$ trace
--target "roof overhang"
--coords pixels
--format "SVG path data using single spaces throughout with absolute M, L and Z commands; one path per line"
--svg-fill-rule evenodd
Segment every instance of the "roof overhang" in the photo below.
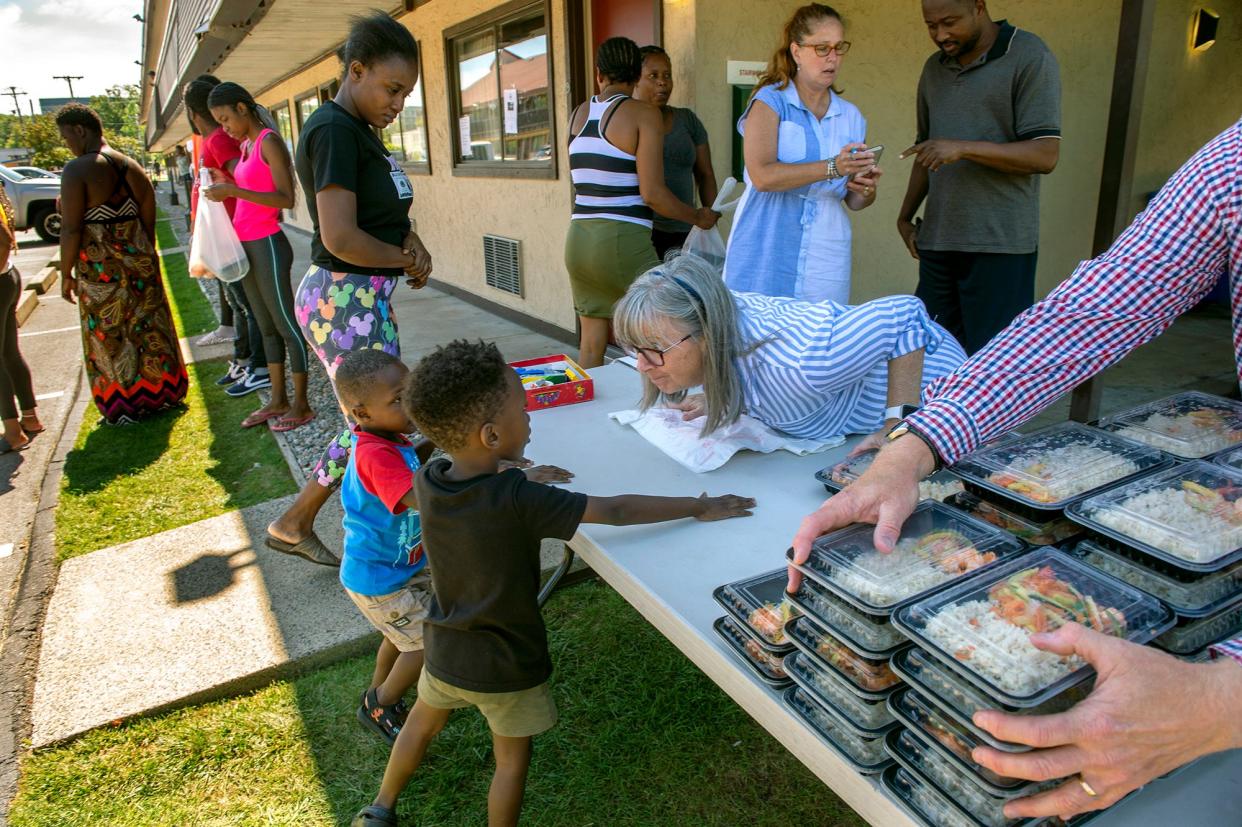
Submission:
M 327 57 L 343 40 L 352 16 L 366 13 L 377 7 L 376 0 L 333 0 L 329 3 L 318 0 L 267 0 L 264 13 L 251 24 L 235 42 L 226 42 L 214 48 L 207 48 L 202 43 L 214 38 L 204 37 L 199 50 L 184 73 L 179 85 L 198 74 L 209 71 L 222 79 L 239 83 L 257 97 L 265 90 Z M 148 130 L 148 146 L 154 151 L 163 151 L 189 136 L 190 131 L 181 107 L 179 87 L 176 96 L 165 104 L 166 117 L 159 131 Z M 395 17 L 406 12 L 404 4 L 388 9 Z

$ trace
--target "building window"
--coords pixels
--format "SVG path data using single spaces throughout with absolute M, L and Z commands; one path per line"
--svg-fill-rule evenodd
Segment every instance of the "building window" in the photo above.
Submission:
M 410 171 L 423 174 L 430 174 L 430 163 L 428 147 L 428 135 L 425 111 L 425 98 L 421 70 L 419 78 L 398 117 L 389 126 L 382 130 L 381 137 L 386 147 L 395 159 Z
M 270 110 L 279 132 L 284 141 L 291 152 L 293 147 L 293 136 L 291 116 L 288 104 L 286 103 L 273 108 Z
M 553 116 L 550 91 L 552 83 L 548 26 L 549 15 L 546 3 L 519 0 L 445 32 L 448 65 L 454 152 L 454 174 L 544 177 L 555 177 Z
M 299 133 L 300 135 L 310 117 L 313 113 L 321 105 L 318 97 L 317 91 L 296 100 L 295 104 L 297 111 L 297 116 Z

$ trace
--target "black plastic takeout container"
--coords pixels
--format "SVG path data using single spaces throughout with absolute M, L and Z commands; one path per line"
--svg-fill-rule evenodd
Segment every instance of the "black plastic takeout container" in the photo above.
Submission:
M 787 568 L 780 569 L 719 586 L 713 592 L 714 599 L 736 620 L 774 649 L 786 652 L 792 651 L 793 647 L 784 634 L 784 623 L 791 616 L 787 610 L 782 615 L 782 606 L 787 605 L 791 609 L 795 607 L 794 602 L 786 600 Z
M 900 792 L 908 803 L 912 803 L 918 811 L 918 820 L 936 827 L 946 823 L 976 827 L 1033 827 L 1047 822 L 1047 818 L 1009 819 L 1003 813 L 1003 807 L 1009 799 L 995 796 L 980 787 L 955 765 L 918 739 L 909 729 L 902 727 L 886 733 L 884 750 L 910 775 L 910 790 Z M 958 812 L 938 801 L 940 795 L 957 807 Z
M 874 525 L 855 524 L 816 539 L 806 563 L 794 563 L 792 548 L 787 553 L 787 559 L 800 571 L 866 614 L 888 616 L 899 606 L 916 600 L 956 579 L 981 571 L 998 561 L 1021 551 L 1025 545 L 1007 533 L 939 502 L 922 501 L 905 522 L 896 548 L 890 553 L 879 552 L 874 545 Z
M 842 721 L 840 717 L 815 700 L 799 686 L 793 686 L 785 690 L 783 697 L 787 706 L 821 741 L 859 773 L 874 774 L 881 771 L 892 762 L 883 748 L 883 736 L 868 738 L 862 737 Z
M 1101 418 L 1096 427 L 1160 450 L 1182 459 L 1197 459 L 1226 450 L 1242 442 L 1242 403 L 1197 391 L 1187 391 Z
M 875 659 L 887 658 L 895 651 L 908 645 L 908 639 L 891 624 L 890 616 L 884 615 L 872 615 L 861 611 L 809 577 L 804 577 L 798 591 L 787 596 L 804 614 L 810 617 L 820 626 L 827 629 L 861 655 Z
M 1080 597 L 1072 604 L 1086 622 L 1134 643 L 1145 644 L 1172 626 L 1175 615 L 1156 598 L 1093 568 L 1056 549 L 1042 548 L 1009 560 L 980 577 L 969 579 L 902 608 L 894 616 L 894 623 L 923 649 L 1006 707 L 1032 708 L 1046 703 L 1094 674 L 1090 666 L 1082 661 L 1072 662 L 1038 650 L 1028 641 L 1029 631 L 1011 619 L 1049 630 L 1077 613 L 1059 610 L 1055 594 L 1065 595 L 1071 587 Z
M 777 668 L 772 664 L 781 662 L 784 654 L 767 649 L 757 638 L 749 634 L 742 625 L 732 618 L 725 616 L 717 619 L 713 624 L 714 631 L 724 640 L 728 649 L 753 674 L 763 682 L 774 689 L 781 689 L 793 683 L 783 671 L 783 666 Z
M 1066 512 L 1071 519 L 1085 526 L 1106 545 L 1131 549 L 1185 571 L 1204 573 L 1218 571 L 1242 561 L 1242 473 L 1205 461 L 1195 461 L 1150 473 L 1071 505 Z
M 785 657 L 784 668 L 791 679 L 816 701 L 834 712 L 860 736 L 870 738 L 878 737 L 897 724 L 883 701 L 866 699 L 858 695 L 853 685 L 818 661 L 799 651 L 795 651 Z
M 806 616 L 792 619 L 786 626 L 787 634 L 798 650 L 848 683 L 859 697 L 870 700 L 881 700 L 891 693 L 900 682 L 889 667 L 889 658 L 873 659 L 860 655 L 827 630 L 819 626 Z
M 983 743 L 955 721 L 944 714 L 919 693 L 909 687 L 904 687 L 887 700 L 894 715 L 920 742 L 957 767 L 972 783 L 993 796 L 1004 798 L 1022 797 L 1038 791 L 1042 785 L 1038 782 L 1002 776 L 976 763 L 972 757 L 972 751 Z
M 951 469 L 963 479 L 967 490 L 989 499 L 996 498 L 1014 512 L 1038 521 L 1051 519 L 1073 502 L 1141 473 L 1169 464 L 1169 458 L 1160 451 L 1075 422 L 1066 422 L 981 449 L 960 460 Z
M 1242 561 L 1222 570 L 1206 574 L 1189 572 L 1117 544 L 1103 542 L 1097 538 L 1080 540 L 1069 553 L 1087 564 L 1148 593 L 1164 602 L 1181 618 L 1193 618 L 1204 617 L 1235 601 L 1242 593 Z

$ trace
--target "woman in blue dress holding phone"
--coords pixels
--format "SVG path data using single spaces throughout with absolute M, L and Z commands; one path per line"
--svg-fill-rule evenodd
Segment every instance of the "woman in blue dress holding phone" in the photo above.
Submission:
M 879 176 L 876 153 L 866 150 L 866 118 L 834 89 L 843 57 L 849 48 L 840 15 L 830 6 L 814 3 L 799 8 L 785 25 L 783 37 L 737 126 L 744 141 L 746 193 L 740 201 L 728 247 L 724 277 L 730 289 L 815 302 L 829 300 L 842 304 L 850 302 L 851 224 L 846 208 L 857 212 L 874 203 Z

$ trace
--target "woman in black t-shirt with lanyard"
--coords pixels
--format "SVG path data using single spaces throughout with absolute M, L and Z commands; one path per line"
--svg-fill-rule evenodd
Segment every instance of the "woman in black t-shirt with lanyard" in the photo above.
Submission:
M 413 193 L 410 182 L 375 132 L 398 117 L 419 76 L 418 48 L 409 30 L 389 16 L 378 12 L 355 20 L 339 55 L 345 69 L 342 84 L 335 98 L 315 111 L 302 128 L 296 155 L 296 167 L 313 223 L 312 264 L 298 287 L 294 311 L 303 334 L 331 377 L 347 352 L 376 347 L 399 358 L 400 350 L 390 296 L 403 275 L 412 289 L 424 287 L 432 270 L 431 258 L 409 222 Z M 332 441 L 291 509 L 268 526 L 267 546 L 325 565 L 339 565 L 339 559 L 313 534 L 314 517 L 341 480 L 349 458 L 350 434 L 346 431 Z

